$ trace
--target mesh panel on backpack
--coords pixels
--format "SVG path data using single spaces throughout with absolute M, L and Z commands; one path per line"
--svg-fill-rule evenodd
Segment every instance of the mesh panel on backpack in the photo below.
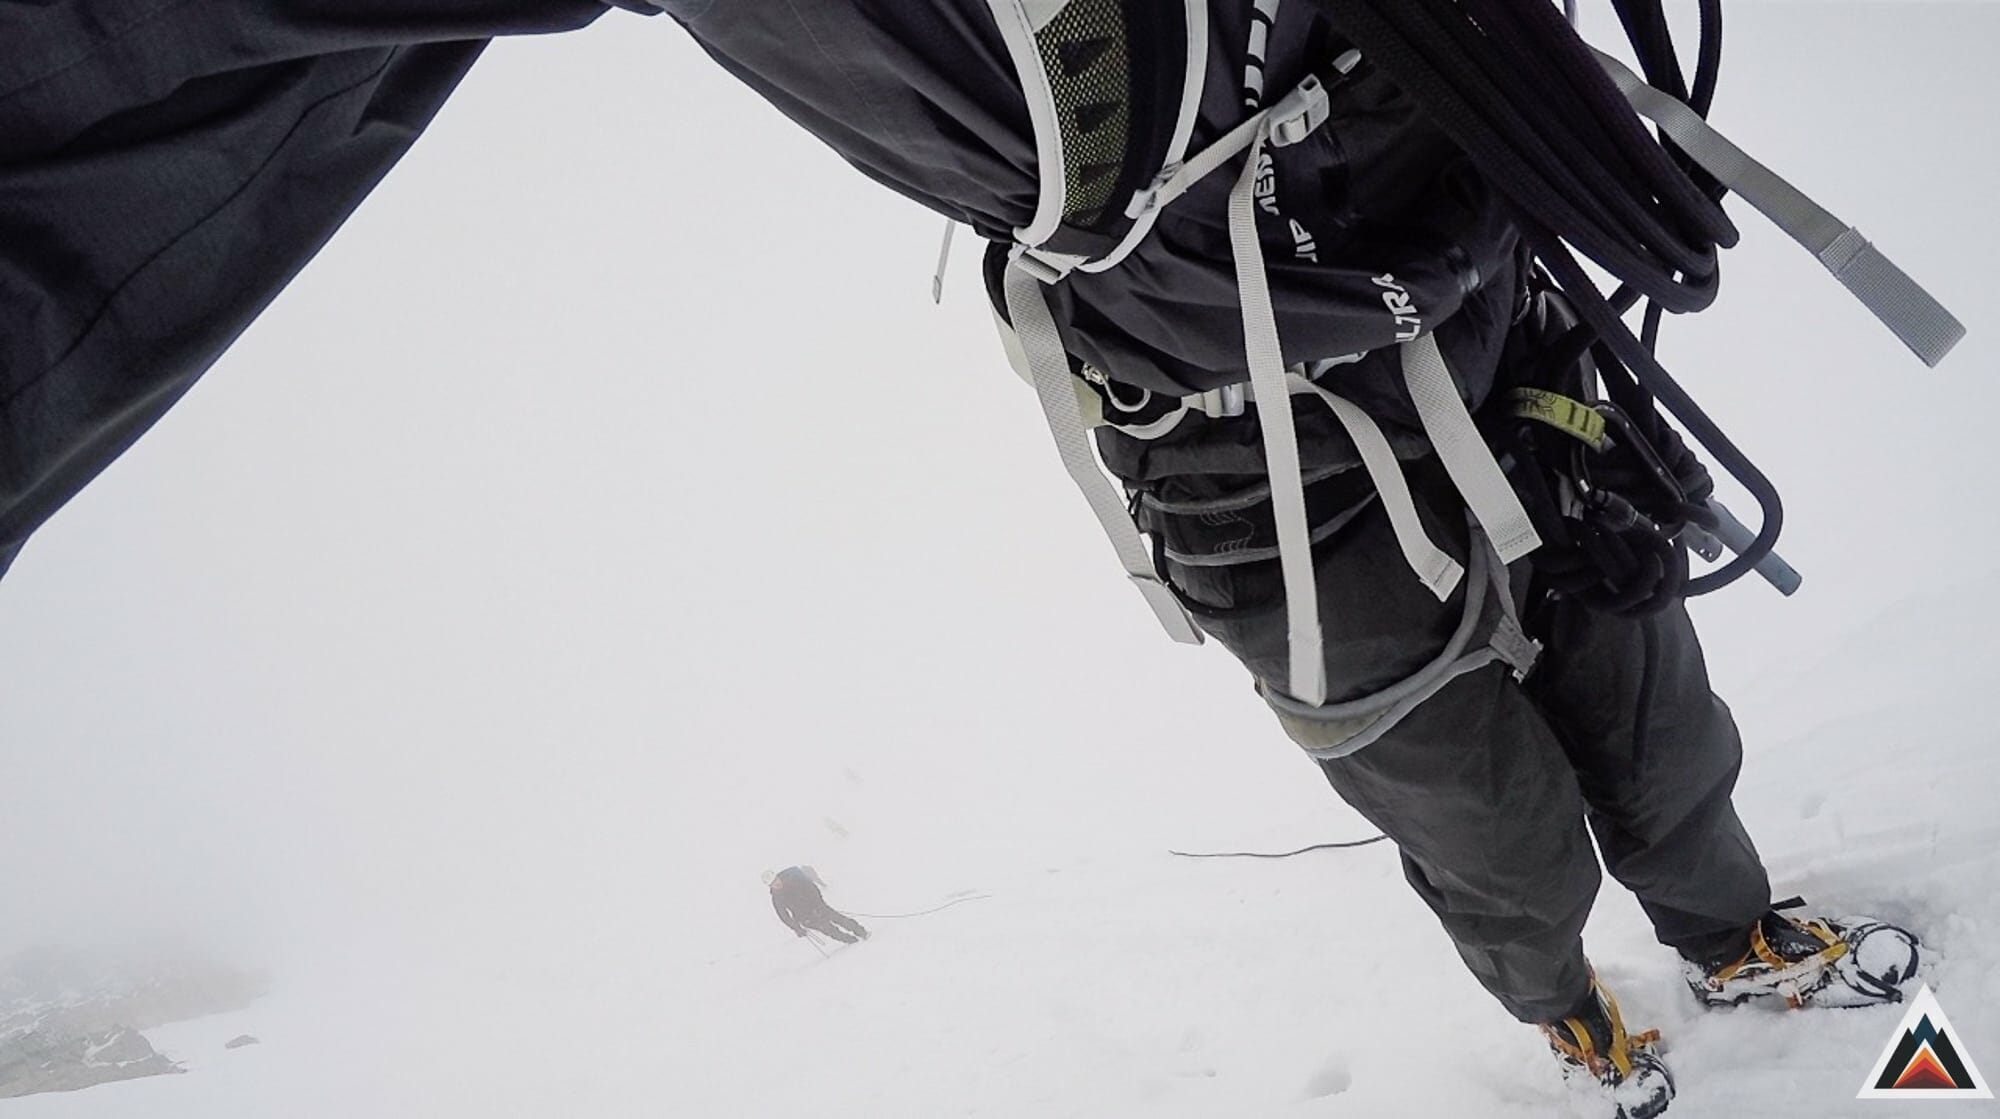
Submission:
M 1035 38 L 1051 88 L 1064 145 L 1066 192 L 1063 221 L 1086 227 L 1096 227 L 1120 180 L 1129 149 L 1132 105 L 1131 62 L 1122 0 L 1073 0 Z

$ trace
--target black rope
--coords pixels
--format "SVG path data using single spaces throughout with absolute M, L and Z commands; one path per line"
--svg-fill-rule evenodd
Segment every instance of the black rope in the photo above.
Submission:
M 981 900 L 991 896 L 983 894 L 975 894 L 954 899 L 933 908 L 911 913 L 895 914 L 854 913 L 850 916 L 874 919 L 900 919 L 928 915 L 967 901 Z
M 1540 0 L 1355 0 L 1336 5 L 1321 0 L 1321 7 L 1370 63 L 1385 71 L 1421 105 L 1439 129 L 1467 153 L 1502 194 L 1639 293 L 1675 311 L 1699 310 L 1714 298 L 1715 250 L 1736 243 L 1737 233 L 1725 214 L 1690 181 L 1646 128 L 1554 8 Z
M 1285 858 L 1317 850 L 1359 847 L 1387 840 L 1388 836 L 1379 834 L 1370 838 L 1360 840 L 1323 843 L 1311 845 L 1287 852 L 1273 853 L 1243 851 L 1221 852 L 1187 852 L 1176 850 L 1169 850 L 1168 854 L 1189 858 L 1247 857 L 1272 859 Z
M 1620 610 L 1656 608 L 1681 596 L 1705 594 L 1739 578 L 1771 551 L 1782 525 L 1782 504 L 1775 488 L 1653 357 L 1662 313 L 1703 310 L 1717 295 L 1719 250 L 1733 245 L 1739 235 L 1718 204 L 1725 190 L 1674 146 L 1656 139 L 1553 5 L 1533 0 L 1315 0 L 1329 21 L 1412 98 L 1506 200 L 1528 245 L 1603 347 L 1598 352 L 1607 387 L 1656 447 L 1666 447 L 1704 490 L 1709 484 L 1656 409 L 1656 402 L 1754 496 L 1764 512 L 1755 540 L 1732 560 L 1700 578 L 1686 578 L 1686 545 L 1671 533 L 1665 550 L 1606 540 L 1587 543 L 1581 551 L 1638 579 L 1613 596 Z M 1700 0 L 1701 36 L 1692 91 L 1686 84 L 1660 0 L 1612 0 L 1648 81 L 1706 115 L 1718 81 L 1721 25 L 1719 0 Z M 1607 298 L 1584 271 L 1571 249 L 1607 270 L 1620 286 Z M 1639 338 L 1621 317 L 1640 296 L 1650 301 Z

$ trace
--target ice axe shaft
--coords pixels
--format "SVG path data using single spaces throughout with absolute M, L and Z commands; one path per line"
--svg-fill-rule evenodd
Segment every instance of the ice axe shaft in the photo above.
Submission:
M 1705 505 L 1718 518 L 1714 536 L 1728 549 L 1739 554 L 1756 539 L 1757 534 L 1738 520 L 1720 501 L 1711 498 Z M 1767 555 L 1754 566 L 1754 570 L 1782 594 L 1788 596 L 1796 592 L 1802 584 L 1802 576 L 1774 551 Z

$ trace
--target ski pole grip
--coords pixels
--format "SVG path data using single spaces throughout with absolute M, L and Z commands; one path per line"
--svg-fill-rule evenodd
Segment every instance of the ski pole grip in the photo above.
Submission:
M 1756 539 L 1756 533 L 1743 524 L 1719 501 L 1712 498 L 1705 505 L 1717 518 L 1717 526 L 1714 534 L 1729 549 L 1739 554 Z M 1802 582 L 1802 576 L 1775 552 L 1768 553 L 1753 569 L 1783 595 L 1790 596 L 1798 590 Z

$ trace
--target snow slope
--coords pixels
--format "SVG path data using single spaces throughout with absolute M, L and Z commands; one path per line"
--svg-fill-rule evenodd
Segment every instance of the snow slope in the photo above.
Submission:
M 1458 967 L 1443 936 L 1404 885 L 1387 844 L 1280 860 L 1180 860 L 1155 849 L 1069 857 L 959 882 L 984 893 L 924 916 L 872 920 L 873 940 L 823 956 L 772 921 L 740 948 L 708 959 L 603 942 L 505 970 L 456 969 L 440 958 L 424 976 L 370 974 L 285 991 L 248 1010 L 154 1031 L 156 1047 L 187 1064 L 191 1075 L 14 1102 L 9 1113 L 27 1116 L 665 1115 L 1326 1117 L 1339 1116 L 1597 1116 L 1602 1110 L 1565 1090 L 1534 1034 L 1505 1018 Z M 1977 637 L 2000 621 L 1990 599 L 1941 590 L 1856 627 L 1850 641 L 1739 696 L 1745 722 L 1795 727 L 1754 745 L 1739 799 L 1779 883 L 1837 911 L 1859 909 L 1911 923 L 1926 939 L 1926 974 L 1974 1061 L 2000 1067 L 2000 864 L 1991 856 L 2000 831 L 1984 792 L 2000 788 L 2000 738 L 1978 718 Z M 1654 943 L 1630 897 L 1607 885 L 1587 936 L 1595 961 L 1635 1023 L 1663 1028 L 1682 1087 L 1676 1117 L 1939 1114 L 1936 1108 L 1852 1099 L 1901 1012 L 1701 1012 L 1679 990 L 1674 957 Z M 1273 847 L 1364 833 L 1341 806 L 1259 823 L 1238 812 L 1228 836 L 1196 820 L 1185 831 L 1202 839 Z M 876 854 L 852 840 L 830 843 L 821 864 L 836 902 L 870 914 L 907 912 L 951 899 L 842 886 L 841 871 Z M 1946 665 L 1882 686 L 1870 665 Z M 263 1045 L 224 1053 L 221 1042 L 248 1031 Z M 758 906 L 754 879 L 734 904 Z
M 580 37 L 496 46 L 415 153 L 187 403 L 39 537 L 0 590 L 0 709 L 8 712 L 6 844 L 64 854 L 63 877 L 11 869 L 0 934 L 26 938 L 101 903 L 65 881 L 226 926 L 276 971 L 276 992 L 250 1009 L 151 1032 L 189 1074 L 9 1102 L 9 1119 L 424 1116 L 1245 1117 L 1596 1115 L 1561 1086 L 1534 1033 L 1513 1023 L 1472 983 L 1382 845 L 1276 861 L 1171 859 L 1165 849 L 1284 848 L 1367 833 L 1280 735 L 1223 653 L 1177 650 L 1153 633 L 1046 447 L 1031 399 L 1001 368 L 965 257 L 941 312 L 923 303 L 934 225 L 818 153 L 660 26 L 612 17 Z M 1796 601 L 1747 585 L 1698 607 L 1714 675 L 1749 744 L 1739 804 L 1783 892 L 1910 922 L 1926 940 L 1928 978 L 1977 1064 L 2000 1075 L 2000 747 L 1990 635 L 2000 631 L 1995 356 L 1996 156 L 1963 126 L 1993 108 L 1987 57 L 2000 17 L 1988 4 L 1735 6 L 1718 122 L 1864 230 L 1966 318 L 1974 334 L 1942 372 L 1924 373 L 1790 245 L 1748 216 L 1716 309 L 1667 331 L 1668 362 L 1773 474 L 1790 502 L 1784 550 L 1808 578 Z M 1588 938 L 1633 1023 L 1663 1028 L 1683 1087 L 1675 1118 L 1990 1114 L 1976 1103 L 1915 1107 L 1852 1099 L 1899 1015 L 1697 1013 L 1629 897 L 1607 885 Z M 927 909 L 968 890 L 988 895 L 920 918 L 872 919 L 873 941 L 823 958 L 772 920 L 756 872 L 795 860 L 818 866 L 837 905 L 876 915 Z M 688 177 L 668 156 L 713 150 L 727 135 L 736 163 L 714 202 L 765 240 L 708 241 L 707 209 L 600 205 Z M 748 392 L 785 454 L 736 456 L 702 436 Z M 881 402 L 797 362 L 800 352 L 884 384 Z M 783 339 L 742 306 L 818 308 Z M 772 635 L 783 637 L 785 699 L 770 686 Z M 817 441 L 834 410 L 853 423 L 836 449 Z M 853 224 L 789 220 L 807 200 Z

